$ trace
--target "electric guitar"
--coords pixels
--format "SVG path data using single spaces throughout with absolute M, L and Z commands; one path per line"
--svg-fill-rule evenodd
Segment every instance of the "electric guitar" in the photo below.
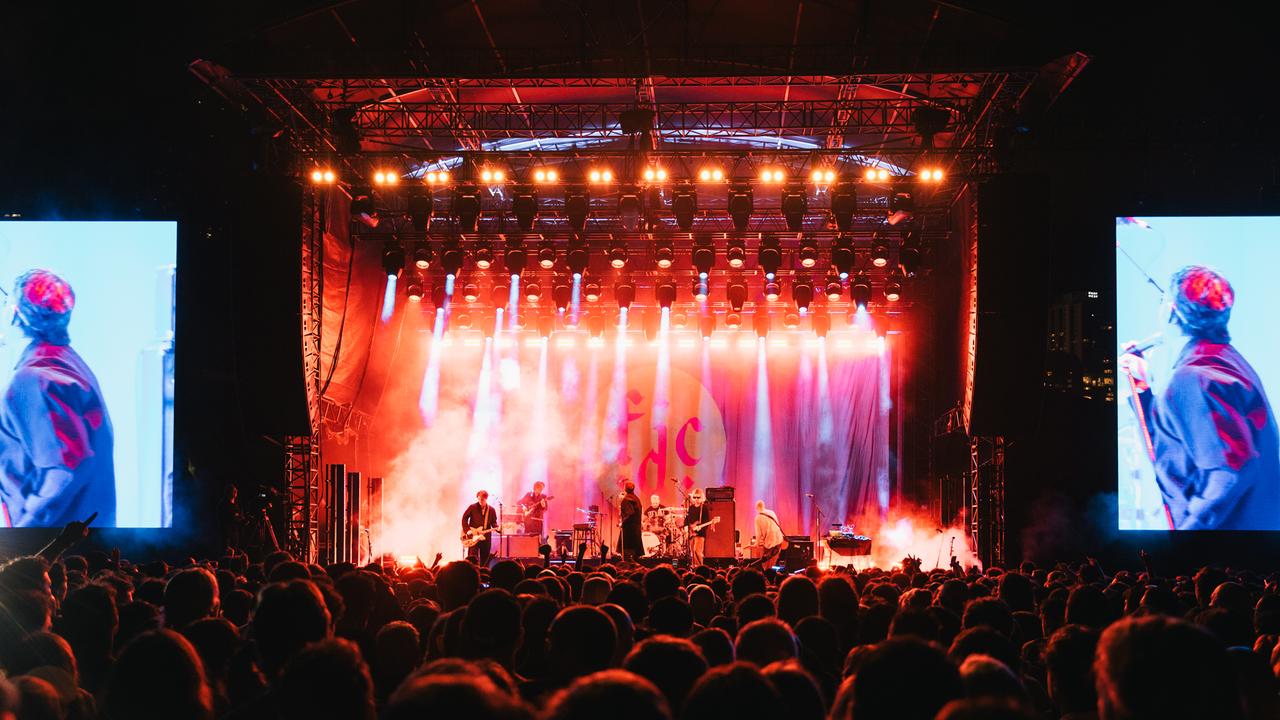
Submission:
M 465 549 L 469 549 L 480 543 L 490 534 L 496 531 L 498 528 L 494 527 L 489 529 L 472 528 L 462 534 L 460 539 Z
M 721 521 L 720 516 L 717 516 L 704 523 L 691 525 L 689 529 L 690 533 L 696 533 L 709 526 L 716 525 Z
M 554 496 L 547 495 L 542 497 L 539 501 L 530 506 L 526 506 L 522 504 L 518 505 L 518 508 L 521 516 L 527 518 L 532 511 L 540 507 L 544 509 L 547 507 L 547 501 L 554 499 Z

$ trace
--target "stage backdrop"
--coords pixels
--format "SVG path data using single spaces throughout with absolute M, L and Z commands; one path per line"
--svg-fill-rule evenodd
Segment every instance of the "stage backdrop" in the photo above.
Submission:
M 650 343 L 638 331 L 592 341 L 583 333 L 559 333 L 548 340 L 500 331 L 491 339 L 474 330 L 435 334 L 429 329 L 440 316 L 431 305 L 408 305 L 376 330 L 391 339 L 386 357 L 391 368 L 373 409 L 372 443 L 366 456 L 386 474 L 383 530 L 374 547 L 401 553 L 457 555 L 458 518 L 479 489 L 488 489 L 492 502 L 510 510 L 535 481 L 544 481 L 551 496 L 547 529 L 565 529 L 588 518 L 583 510 L 594 504 L 611 513 L 622 482 L 633 479 L 643 500 L 656 493 L 666 505 L 678 504 L 691 488 L 735 486 L 742 545 L 750 543 L 755 499 L 777 510 L 787 533 L 809 534 L 817 509 L 827 522 L 881 517 L 888 506 L 888 358 L 885 343 L 866 330 L 841 329 L 820 343 L 811 333 L 777 333 L 762 341 L 751 331 L 720 332 L 710 341 L 676 329 Z M 603 527 L 612 528 L 617 517 L 609 516 Z

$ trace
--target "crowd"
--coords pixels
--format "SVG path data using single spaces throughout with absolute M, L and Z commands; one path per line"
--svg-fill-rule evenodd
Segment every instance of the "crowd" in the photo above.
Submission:
M 688 570 L 609 563 L 578 570 L 571 564 L 542 567 L 499 561 L 487 570 L 466 562 L 399 568 L 307 565 L 280 551 L 257 563 L 233 552 L 215 561 L 129 563 L 115 554 L 66 555 L 56 544 L 37 556 L 16 558 L 0 567 L 0 719 L 253 718 L 652 720 L 683 718 L 840 720 L 1012 718 L 1280 718 L 1275 670 L 1280 670 L 1280 595 L 1274 578 L 1213 568 L 1178 576 L 1128 571 L 1107 573 L 1094 561 L 1072 566 L 933 570 L 805 570 L 794 573 L 700 566 Z

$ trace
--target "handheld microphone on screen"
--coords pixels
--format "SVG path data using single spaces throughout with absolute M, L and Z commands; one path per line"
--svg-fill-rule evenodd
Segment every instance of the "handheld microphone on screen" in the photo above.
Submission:
M 1127 343 L 1122 348 L 1122 352 L 1141 356 L 1153 349 L 1162 345 L 1164 340 L 1162 332 L 1157 332 L 1144 339 Z

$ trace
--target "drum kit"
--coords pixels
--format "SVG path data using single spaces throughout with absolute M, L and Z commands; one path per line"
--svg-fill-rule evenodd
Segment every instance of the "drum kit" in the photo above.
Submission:
M 664 507 L 654 512 L 646 512 L 646 523 L 642 533 L 644 557 L 676 559 L 685 555 L 687 537 L 684 526 L 685 507 Z

